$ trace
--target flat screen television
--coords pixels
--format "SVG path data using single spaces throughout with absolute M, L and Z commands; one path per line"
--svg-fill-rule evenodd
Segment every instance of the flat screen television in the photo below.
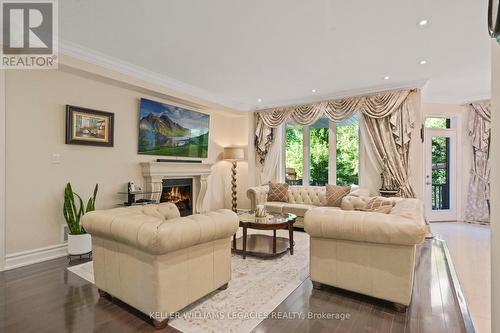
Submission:
M 138 152 L 140 154 L 179 157 L 206 158 L 208 154 L 209 130 L 209 115 L 172 105 L 162 103 L 142 98 L 140 102 Z

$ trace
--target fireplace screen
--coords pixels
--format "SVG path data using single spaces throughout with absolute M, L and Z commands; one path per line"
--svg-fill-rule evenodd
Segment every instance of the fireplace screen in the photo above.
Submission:
M 193 202 L 192 182 L 193 184 L 192 178 L 185 178 L 181 179 L 164 179 L 163 182 L 162 194 L 161 195 L 160 202 L 171 202 L 175 204 L 178 208 L 181 216 L 187 216 L 193 214 L 193 208 L 192 200 Z

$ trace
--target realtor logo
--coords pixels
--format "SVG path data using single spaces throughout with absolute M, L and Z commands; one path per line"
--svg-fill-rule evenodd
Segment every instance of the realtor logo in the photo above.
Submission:
M 2 16 L 2 50 L 0 67 L 11 69 L 44 69 L 57 68 L 57 41 L 55 37 L 57 32 L 57 4 L 56 0 L 39 1 L 6 1 L 1 1 Z

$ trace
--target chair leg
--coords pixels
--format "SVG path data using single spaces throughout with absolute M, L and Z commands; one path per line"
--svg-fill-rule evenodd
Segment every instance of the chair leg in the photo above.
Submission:
M 110 294 L 103 290 L 99 289 L 98 288 L 98 292 L 100 297 L 109 298 L 110 296 Z
M 158 330 L 164 329 L 168 324 L 168 319 L 160 320 L 153 319 L 153 326 Z
M 228 287 L 228 283 L 225 284 L 218 288 L 218 290 L 226 290 Z
M 393 307 L 395 311 L 402 313 L 405 313 L 407 310 L 408 306 L 401 304 L 397 303 L 393 303 Z
M 322 288 L 322 284 L 318 282 L 314 281 L 312 281 L 313 288 L 318 290 Z

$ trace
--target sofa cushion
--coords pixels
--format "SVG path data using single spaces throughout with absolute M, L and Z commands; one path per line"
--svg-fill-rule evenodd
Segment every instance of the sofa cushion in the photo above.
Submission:
M 269 201 L 284 202 L 288 202 L 288 191 L 289 185 L 285 183 L 274 183 L 270 182 L 269 185 L 269 190 L 267 200 Z
M 282 202 L 267 202 L 265 205 L 267 211 L 271 213 L 282 213 L 283 211 L 283 207 L 284 207 L 286 203 Z
M 326 186 L 326 194 L 327 206 L 334 207 L 340 207 L 342 202 L 342 199 L 349 194 L 351 190 L 351 186 L 340 186 L 328 184 Z
M 299 217 L 303 217 L 308 210 L 317 207 L 313 205 L 301 204 L 285 204 L 282 208 L 282 212 L 284 213 L 288 213 L 293 214 Z

